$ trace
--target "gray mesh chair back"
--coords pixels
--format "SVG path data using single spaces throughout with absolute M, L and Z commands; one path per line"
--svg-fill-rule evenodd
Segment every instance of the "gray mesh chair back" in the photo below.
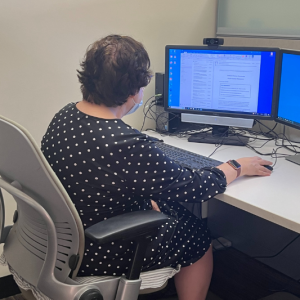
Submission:
M 81 221 L 75 208 L 64 188 L 59 181 L 31 136 L 24 128 L 13 122 L 0 116 L 0 186 L 14 197 L 17 204 L 17 220 L 5 239 L 4 254 L 8 263 L 21 277 L 47 295 L 65 295 L 64 299 L 76 299 L 75 295 L 88 286 L 76 284 L 68 277 L 71 271 L 69 264 L 70 256 L 79 255 L 77 267 L 74 271 L 74 277 L 80 265 L 84 250 L 84 233 Z M 107 295 L 104 299 L 114 299 L 119 279 L 117 278 L 106 284 L 107 289 L 111 284 L 112 296 Z M 0 198 L 0 234 L 3 233 L 4 206 Z M 103 296 L 108 292 L 101 292 Z M 94 287 L 99 290 L 99 285 Z
M 2 241 L 3 243 L 6 238 L 5 236 L 4 238 L 4 232 L 5 216 L 5 211 L 4 202 L 1 190 L 0 191 L 0 244 Z

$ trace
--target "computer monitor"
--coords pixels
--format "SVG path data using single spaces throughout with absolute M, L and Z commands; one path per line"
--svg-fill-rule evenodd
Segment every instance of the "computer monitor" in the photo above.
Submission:
M 278 109 L 276 121 L 286 125 L 300 130 L 300 90 L 299 86 L 300 82 L 300 51 L 282 50 L 281 65 L 281 70 L 280 72 Z M 285 158 L 289 160 L 298 164 L 300 164 L 300 155 L 292 155 Z
M 233 142 L 224 141 L 230 126 L 251 128 L 255 119 L 271 120 L 275 118 L 276 110 L 278 66 L 279 48 L 268 48 L 197 46 L 181 46 L 167 45 L 165 55 L 165 97 L 164 102 L 166 111 L 181 113 L 181 121 L 213 125 L 212 136 L 202 135 L 197 142 L 232 144 L 244 144 L 248 141 L 233 136 L 229 137 Z

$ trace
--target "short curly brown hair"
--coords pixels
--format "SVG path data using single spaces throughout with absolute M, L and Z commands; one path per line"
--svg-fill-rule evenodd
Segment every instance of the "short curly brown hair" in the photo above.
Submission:
M 79 81 L 81 84 L 81 90 L 84 100 L 96 104 L 103 104 L 108 107 L 114 107 L 119 106 L 125 103 L 129 96 L 133 96 L 137 94 L 140 88 L 148 85 L 152 76 L 150 69 L 150 60 L 148 55 L 142 44 L 128 36 L 110 35 L 93 43 L 87 50 L 84 60 L 80 65 L 82 69 L 81 71 L 77 70 Z

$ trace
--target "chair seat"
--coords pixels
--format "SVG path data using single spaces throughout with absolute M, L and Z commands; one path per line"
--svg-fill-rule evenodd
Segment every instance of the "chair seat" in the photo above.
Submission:
M 176 269 L 169 267 L 164 268 L 146 272 L 142 272 L 140 275 L 141 279 L 142 279 L 142 283 L 140 288 L 141 290 L 153 288 L 158 288 L 164 285 L 167 280 L 171 278 L 179 272 L 181 267 L 180 265 L 177 265 Z M 107 279 L 114 278 L 116 277 L 110 276 L 88 276 L 84 277 L 77 277 L 73 280 L 81 284 L 86 283 L 93 283 L 101 281 Z

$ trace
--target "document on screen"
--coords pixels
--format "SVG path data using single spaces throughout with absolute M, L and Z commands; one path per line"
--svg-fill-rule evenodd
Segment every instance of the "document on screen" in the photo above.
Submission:
M 220 54 L 213 54 L 183 53 L 181 59 L 180 97 L 180 107 L 193 107 L 193 108 L 228 111 L 257 112 L 260 74 L 261 60 L 261 55 Z

